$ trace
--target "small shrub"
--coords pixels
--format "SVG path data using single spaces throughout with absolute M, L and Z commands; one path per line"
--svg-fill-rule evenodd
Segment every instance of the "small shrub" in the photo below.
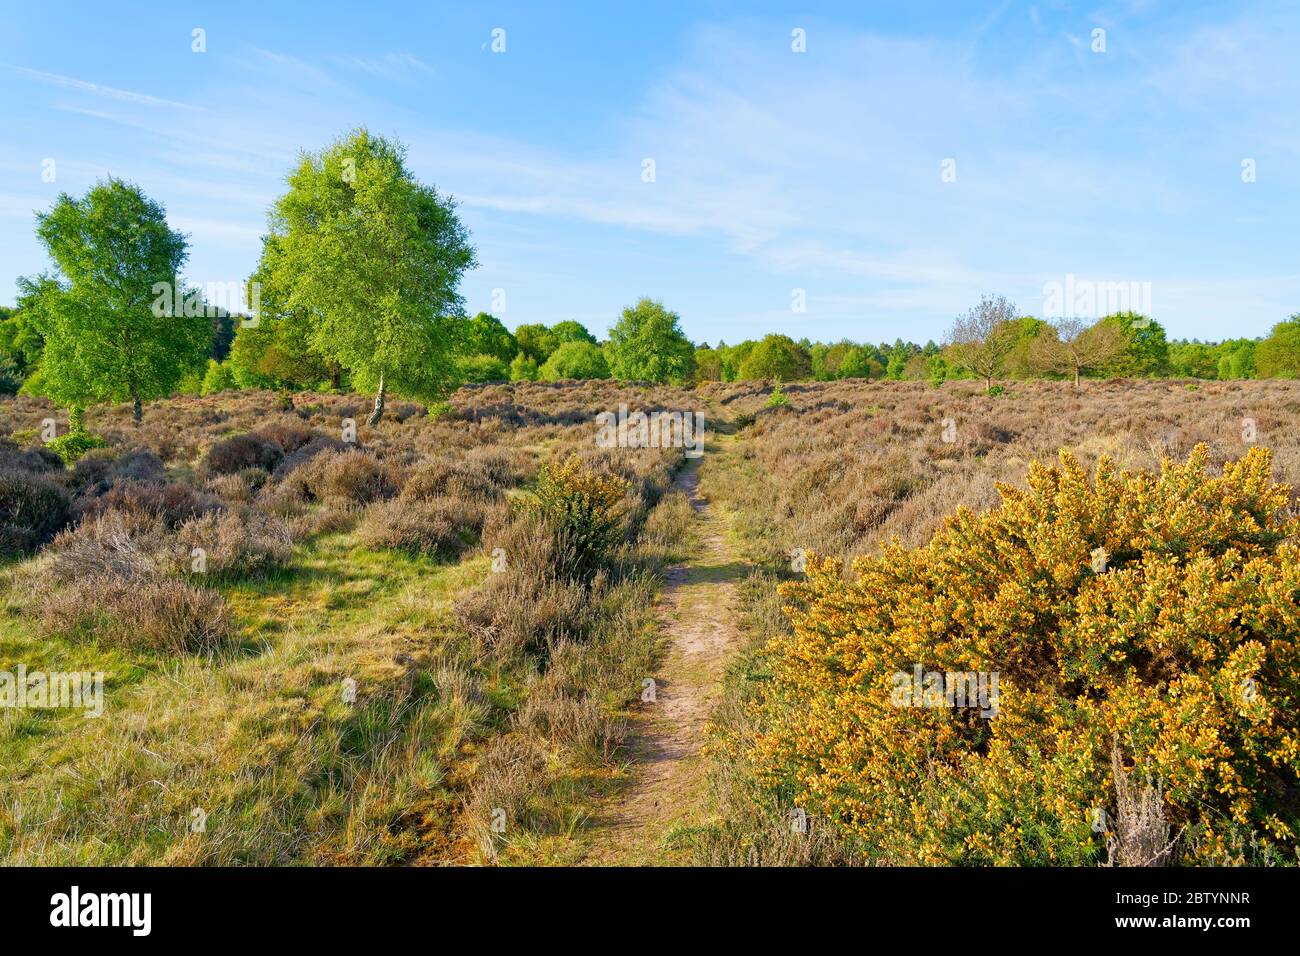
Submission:
M 93 642 L 130 650 L 170 654 L 212 654 L 228 644 L 235 633 L 228 608 L 219 594 L 174 578 L 155 576 L 134 580 L 111 576 L 81 577 L 46 598 L 41 607 L 42 623 L 49 634 L 74 642 Z
M 317 498 L 357 504 L 366 504 L 394 496 L 399 491 L 399 485 L 392 469 L 372 455 L 358 451 L 347 451 L 335 453 L 312 464 L 319 464 L 318 479 L 312 489 Z
M 72 582 L 86 578 L 115 578 L 123 580 L 143 580 L 158 571 L 158 558 L 166 550 L 165 535 L 160 520 L 136 513 L 109 511 L 85 519 L 78 525 L 57 535 L 46 550 L 47 561 L 41 578 L 52 585 Z
M 201 515 L 220 510 L 222 506 L 218 500 L 186 485 L 175 483 L 161 483 L 126 480 L 115 484 L 104 494 L 89 501 L 83 508 L 84 515 L 96 516 L 111 510 L 160 519 L 168 529 L 173 530 L 185 522 Z
M 49 449 L 43 446 L 35 448 L 21 448 L 15 442 L 5 439 L 0 439 L 0 470 L 11 470 L 44 473 L 60 471 L 64 469 L 63 459 Z
M 257 468 L 268 471 L 274 470 L 284 457 L 284 451 L 278 443 L 254 432 L 235 436 L 215 444 L 210 449 L 206 458 L 206 468 L 212 474 L 230 474 L 249 468 Z
M 455 608 L 463 626 L 496 654 L 506 660 L 523 653 L 545 654 L 557 641 L 586 639 L 593 599 L 585 584 L 562 577 L 560 571 L 570 554 L 553 529 L 532 512 L 521 515 L 494 543 L 506 557 L 504 570 L 491 574 L 485 583 L 459 602 Z
M 90 450 L 107 447 L 107 442 L 102 438 L 83 430 L 74 430 L 58 436 L 46 443 L 45 447 L 56 454 L 66 464 L 73 464 Z
M 368 547 L 392 549 L 445 558 L 455 558 L 473 544 L 484 520 L 484 510 L 481 505 L 450 498 L 412 501 L 402 499 L 380 502 L 371 505 L 358 528 L 359 541 Z
M 209 513 L 185 523 L 176 534 L 176 557 L 181 569 L 201 575 L 245 578 L 263 576 L 290 563 L 292 556 L 292 539 L 287 522 L 250 509 L 237 512 Z M 201 557 L 200 567 L 195 568 L 194 561 Z
M 429 500 L 442 497 L 491 500 L 499 496 L 499 490 L 484 470 L 478 470 L 467 464 L 436 459 L 417 468 L 407 477 L 402 490 L 402 498 L 413 500 Z
M 777 382 L 767 399 L 764 407 L 771 408 L 783 407 L 789 405 L 789 398 L 785 393 L 780 382 Z
M 573 455 L 562 466 L 544 466 L 540 472 L 532 507 L 534 512 L 554 533 L 557 544 L 556 570 L 561 577 L 589 581 L 618 540 L 619 522 L 616 509 L 628 487 L 625 479 L 584 470 L 579 459 Z
M 7 556 L 31 553 L 52 538 L 68 521 L 71 510 L 71 503 L 67 492 L 40 475 L 21 471 L 0 471 L 0 555 Z
M 255 434 L 267 439 L 276 443 L 286 455 L 293 453 L 306 445 L 318 436 L 316 432 L 307 426 L 291 421 L 273 423 L 259 428 Z
M 349 446 L 342 441 L 325 436 L 316 436 L 301 446 L 286 455 L 273 472 L 273 478 L 282 479 L 292 474 L 319 455 L 326 452 L 341 451 L 347 450 Z

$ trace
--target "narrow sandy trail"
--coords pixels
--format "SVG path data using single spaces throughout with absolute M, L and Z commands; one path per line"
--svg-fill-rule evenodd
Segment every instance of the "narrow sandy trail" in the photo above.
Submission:
M 700 541 L 690 560 L 669 570 L 657 614 L 667 646 L 656 674 L 656 702 L 642 702 L 633 720 L 630 754 L 633 775 L 628 787 L 592 822 L 591 841 L 584 862 L 590 865 L 671 865 L 680 861 L 683 850 L 666 848 L 665 840 L 675 829 L 700 824 L 705 792 L 705 758 L 701 753 L 707 723 L 716 707 L 727 663 L 742 641 L 737 621 L 740 606 L 738 586 L 747 570 L 728 545 L 725 522 L 698 493 L 700 459 L 687 461 L 673 486 L 687 496 L 695 512 Z

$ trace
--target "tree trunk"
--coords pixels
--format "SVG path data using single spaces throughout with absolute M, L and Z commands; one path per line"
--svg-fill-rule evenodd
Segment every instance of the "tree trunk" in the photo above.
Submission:
M 991 376 L 986 376 L 986 393 L 991 392 L 992 383 Z
M 377 392 L 372 412 L 367 419 L 366 424 L 373 427 L 379 422 L 383 415 L 385 404 L 386 386 L 385 379 L 382 373 L 381 374 Z
M 1076 388 L 1079 386 L 1080 378 L 1080 371 L 1077 366 L 1074 370 L 1074 385 Z
M 133 389 L 131 393 L 133 401 L 133 418 L 135 426 L 138 428 L 142 421 L 142 402 L 137 392 Z

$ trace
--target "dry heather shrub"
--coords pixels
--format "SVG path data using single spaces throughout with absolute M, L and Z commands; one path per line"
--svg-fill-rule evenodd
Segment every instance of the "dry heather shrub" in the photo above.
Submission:
M 114 576 L 80 578 L 48 596 L 41 605 L 41 621 L 48 634 L 74 641 L 93 640 L 101 644 L 136 650 L 172 654 L 211 654 L 224 647 L 234 631 L 226 604 L 218 593 L 171 578 L 153 575 L 139 580 Z
M 347 450 L 349 446 L 340 440 L 324 436 L 316 436 L 303 445 L 286 455 L 273 472 L 273 477 L 281 479 L 293 473 L 319 455 L 326 452 Z
M 255 433 L 249 433 L 231 437 L 212 446 L 206 457 L 206 468 L 210 474 L 230 474 L 249 468 L 258 468 L 268 471 L 275 469 L 284 457 L 284 451 L 276 441 Z
M 525 735 L 509 734 L 492 741 L 487 748 L 463 815 L 480 850 L 486 859 L 495 860 L 501 838 L 493 827 L 496 815 L 504 815 L 505 834 L 521 830 L 553 828 L 561 823 L 545 800 L 546 785 L 549 780 L 547 754 L 538 741 Z
M 39 474 L 15 470 L 0 472 L 0 557 L 30 553 L 51 539 L 68 521 L 71 507 L 69 497 L 64 490 Z
M 111 511 L 85 519 L 76 527 L 60 534 L 53 540 L 46 552 L 46 562 L 40 574 L 53 584 L 74 582 L 80 578 L 118 578 L 130 580 L 147 577 L 159 570 L 160 561 L 166 550 L 166 537 L 161 522 L 156 518 L 138 513 Z
M 839 560 L 810 560 L 806 582 L 785 585 L 794 631 L 770 645 L 775 678 L 761 708 L 764 729 L 751 753 L 762 779 L 794 803 L 838 822 L 885 860 L 921 863 L 1084 863 L 1104 859 L 1104 840 L 1090 829 L 1098 808 L 1117 818 L 1110 765 L 1114 735 L 1140 778 L 1162 781 L 1165 820 L 1189 834 L 1184 859 L 1223 860 L 1229 834 L 1244 825 L 1261 847 L 1293 854 L 1300 825 L 1300 642 L 1300 563 L 1287 486 L 1273 483 L 1270 451 L 1257 447 L 1213 477 L 1206 470 L 1207 449 L 1199 445 L 1184 465 L 1166 461 L 1160 474 L 1122 471 L 1103 458 L 1093 479 L 1064 451 L 1057 467 L 1033 463 L 1025 492 L 1002 485 L 1000 506 L 981 515 L 959 509 L 922 549 L 892 545 L 854 562 L 854 580 L 845 580 Z M 927 673 L 997 673 L 997 717 L 985 720 L 976 709 L 943 705 L 942 691 L 926 690 L 919 707 L 910 699 L 914 665 Z
M 207 490 L 227 505 L 251 504 L 255 499 L 258 492 L 268 483 L 270 476 L 262 469 L 246 469 L 234 474 L 217 476 L 210 479 L 206 485 Z
M 434 459 L 415 468 L 407 478 L 402 489 L 402 498 L 414 500 L 430 500 L 435 498 L 448 497 L 467 499 L 493 499 L 499 497 L 500 491 L 485 469 L 477 468 L 467 463 L 450 461 L 446 459 Z
M 115 484 L 102 495 L 82 504 L 82 515 L 93 517 L 112 511 L 160 519 L 170 529 L 175 529 L 183 523 L 199 516 L 221 510 L 222 506 L 219 501 L 188 486 L 176 483 L 147 483 L 134 480 L 126 480 Z
M 165 571 L 175 563 L 175 539 L 167 533 L 161 519 L 146 515 L 109 511 L 57 536 L 48 549 L 41 564 L 29 571 L 27 584 L 47 633 L 73 641 L 94 641 L 111 646 L 162 653 L 212 653 L 231 639 L 233 628 L 226 604 L 218 593 L 165 575 Z
M 268 424 L 259 428 L 255 434 L 277 444 L 285 455 L 289 455 L 303 447 L 317 437 L 316 432 L 309 427 L 293 420 L 285 420 Z
M 467 631 L 504 660 L 525 653 L 544 653 L 553 643 L 565 639 L 580 639 L 585 635 L 591 603 L 587 587 L 561 576 L 558 570 L 567 561 L 568 549 L 552 528 L 533 515 L 525 514 L 509 526 L 499 540 L 492 542 L 502 548 L 506 562 L 505 570 L 495 573 L 457 605 L 458 614 Z
M 288 565 L 292 559 L 293 542 L 288 521 L 250 509 L 208 514 L 188 522 L 178 530 L 176 556 L 181 570 L 191 569 L 195 549 L 203 549 L 204 573 L 221 576 L 256 577 Z
M 300 485 L 309 497 L 332 503 L 366 504 L 392 497 L 400 490 L 400 474 L 372 455 L 358 450 L 347 450 L 317 455 L 291 476 L 291 482 Z
M 360 542 L 369 547 L 402 550 L 417 554 L 447 558 L 456 557 L 475 543 L 486 516 L 486 510 L 481 503 L 444 497 L 430 500 L 408 500 L 404 498 L 376 503 L 368 508 L 358 528 Z
M 21 448 L 11 439 L 0 438 L 0 471 L 19 471 L 37 473 L 61 472 L 64 467 L 62 459 L 55 453 L 44 447 L 30 448 Z

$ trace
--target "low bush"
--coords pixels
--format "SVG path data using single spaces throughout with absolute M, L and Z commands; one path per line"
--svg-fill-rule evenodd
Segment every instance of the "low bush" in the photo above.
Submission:
M 107 447 L 107 442 L 102 438 L 83 430 L 73 430 L 52 439 L 45 444 L 46 448 L 57 455 L 66 464 L 73 464 L 90 450 Z
M 248 508 L 201 515 L 181 526 L 176 536 L 176 557 L 182 569 L 201 576 L 232 577 L 246 578 L 262 576 L 290 564 L 293 550 L 293 542 L 287 521 Z
M 275 441 L 254 432 L 235 436 L 215 444 L 209 449 L 206 459 L 206 467 L 209 473 L 217 475 L 234 473 L 249 468 L 257 468 L 268 471 L 275 469 L 284 458 L 284 449 Z
M 374 503 L 366 512 L 358 528 L 359 541 L 368 547 L 393 549 L 443 558 L 454 558 L 476 543 L 488 510 L 480 503 L 444 497 L 427 500 L 412 500 L 398 499 Z
M 306 445 L 318 436 L 316 432 L 309 427 L 294 421 L 281 421 L 262 426 L 254 434 L 267 439 L 276 443 L 286 455 L 293 453 Z
M 82 506 L 83 515 L 94 516 L 110 511 L 160 518 L 168 529 L 174 530 L 185 522 L 202 515 L 221 510 L 223 506 L 217 499 L 184 484 L 147 482 L 130 479 L 113 484 L 102 496 L 91 499 Z
M 63 459 L 46 447 L 24 448 L 9 439 L 0 439 L 0 470 L 8 471 L 12 470 L 45 473 L 62 471 L 64 467 Z
M 47 634 L 76 642 L 90 641 L 131 650 L 170 654 L 212 654 L 228 644 L 235 633 L 227 606 L 219 594 L 174 578 L 156 576 L 134 579 L 111 576 L 81 577 L 48 596 L 41 605 L 41 619 Z
M 484 584 L 459 602 L 456 609 L 463 626 L 486 647 L 505 660 L 525 653 L 545 655 L 556 642 L 567 640 L 582 641 L 586 635 L 593 601 L 588 587 L 559 573 L 570 556 L 556 532 L 535 514 L 524 513 L 491 543 L 499 550 L 496 567 Z
M 452 497 L 466 499 L 493 499 L 499 497 L 500 491 L 486 471 L 467 464 L 440 459 L 434 459 L 418 467 L 407 477 L 402 490 L 402 498 L 412 500 L 428 500 L 444 497 Z
M 1182 464 L 1165 463 L 1160 473 L 1121 471 L 1103 457 L 1093 479 L 1064 451 L 1056 468 L 1034 462 L 1024 491 L 1000 485 L 1001 505 L 979 515 L 959 508 L 925 546 L 912 550 L 895 543 L 855 561 L 848 581 L 839 560 L 812 558 L 805 581 L 784 585 L 794 632 L 770 645 L 774 677 L 761 708 L 763 730 L 751 754 L 763 782 L 790 802 L 841 826 L 881 861 L 911 863 L 1081 864 L 1107 859 L 1106 841 L 1118 827 L 1116 846 L 1152 845 L 1123 833 L 1125 807 L 1142 802 L 1175 834 L 1160 858 L 1222 863 L 1245 841 L 1260 854 L 1294 858 L 1300 832 L 1300 603 L 1300 561 L 1287 486 L 1273 483 L 1271 453 L 1256 447 L 1212 477 L 1203 444 Z M 979 692 L 959 675 L 982 675 L 985 693 L 967 707 L 956 698 Z
M 626 479 L 583 469 L 579 459 L 573 455 L 560 466 L 543 466 L 539 476 L 531 509 L 543 523 L 553 531 L 556 544 L 555 569 L 561 577 L 578 580 L 589 580 L 618 541 L 620 524 L 617 509 L 628 487 Z
M 25 471 L 8 470 L 0 472 L 0 557 L 31 553 L 51 539 L 68 521 L 71 511 L 71 503 L 67 492 L 41 475 Z
M 312 461 L 313 474 L 309 480 L 313 495 L 321 500 L 359 504 L 366 504 L 394 496 L 399 492 L 400 481 L 394 470 L 372 455 L 361 451 L 354 450 L 334 453 Z

